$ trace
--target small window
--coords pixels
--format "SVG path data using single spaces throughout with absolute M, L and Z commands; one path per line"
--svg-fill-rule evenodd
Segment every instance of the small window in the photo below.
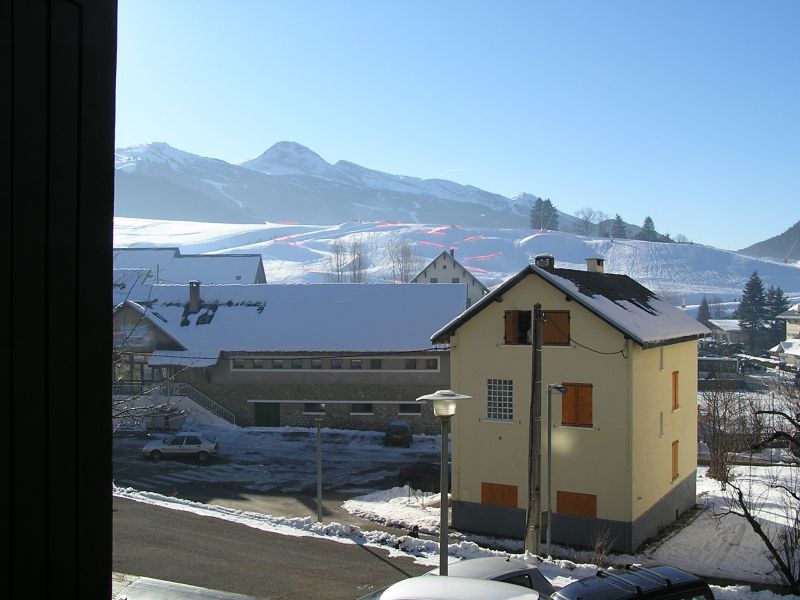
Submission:
M 303 410 L 304 414 L 325 414 L 325 407 L 324 403 L 304 403 L 304 408 Z
M 418 404 L 400 404 L 399 407 L 398 413 L 404 415 L 421 415 L 421 405 L 417 403 Z
M 370 359 L 370 369 L 375 370 L 381 370 L 382 368 L 382 360 L 380 359 Z
M 406 359 L 405 362 L 405 369 L 409 370 L 413 370 L 416 369 L 416 359 Z
M 291 361 L 291 368 L 294 369 L 302 369 L 303 367 L 303 359 L 297 358 L 293 358 Z
M 675 481 L 679 476 L 679 441 L 677 440 L 672 442 L 672 481 Z
M 679 408 L 679 372 L 675 370 L 672 374 L 672 410 L 675 410 Z
M 245 368 L 244 363 L 245 365 L 244 359 L 238 358 L 234 358 L 233 361 L 233 368 L 236 369 L 243 369 Z
M 430 283 L 438 283 L 438 278 L 434 277 L 431 277 L 430 279 Z
M 236 275 L 234 279 L 238 281 L 241 280 L 241 275 Z
M 460 279 L 457 277 L 453 277 L 452 279 L 452 283 L 456 284 L 460 283 Z
M 593 427 L 593 388 L 592 384 L 577 383 L 564 383 L 566 390 L 562 397 L 562 425 L 582 427 Z
M 597 496 L 593 494 L 578 493 L 558 490 L 556 496 L 556 512 L 560 514 L 581 517 L 597 518 Z
M 330 368 L 333 369 L 341 369 L 342 367 L 342 360 L 340 359 L 331 359 L 330 364 Z
M 317 358 L 313 359 L 311 359 L 311 368 L 314 369 L 321 369 L 322 367 L 322 360 Z
M 526 344 L 530 346 L 532 337 L 531 320 L 531 311 L 526 311 L 512 310 L 504 312 L 504 343 L 510 345 Z
M 373 415 L 373 407 L 372 403 L 355 403 L 351 405 L 351 414 L 369 415 Z
M 253 359 L 252 362 L 252 368 L 255 369 L 263 369 L 264 367 L 264 360 L 262 359 Z
M 542 318 L 542 345 L 569 345 L 570 339 L 570 315 L 569 311 L 543 311 Z
M 487 379 L 487 418 L 498 420 L 513 420 L 513 381 L 502 379 Z
M 432 359 L 425 359 L 425 369 L 428 370 L 436 370 L 438 367 L 438 359 L 434 358 L 430 358 Z
M 355 370 L 359 370 L 362 369 L 362 360 L 360 359 L 351 359 L 350 364 L 350 368 Z
M 272 359 L 272 368 L 275 369 L 282 369 L 283 367 L 283 359 Z

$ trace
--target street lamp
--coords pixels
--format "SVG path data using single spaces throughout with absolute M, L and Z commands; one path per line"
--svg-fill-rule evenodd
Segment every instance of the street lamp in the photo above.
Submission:
M 440 471 L 440 494 L 441 498 L 440 519 L 440 558 L 439 575 L 448 576 L 448 496 L 449 480 L 447 468 L 448 464 L 448 438 L 450 427 L 450 419 L 455 413 L 457 401 L 468 399 L 472 397 L 449 390 L 439 390 L 434 393 L 418 397 L 416 401 L 431 401 L 434 415 L 441 419 L 441 448 Z
M 547 520 L 546 543 L 546 553 L 550 557 L 551 539 L 551 530 L 552 510 L 551 506 L 552 500 L 551 483 L 552 479 L 551 475 L 552 465 L 551 451 L 552 447 L 552 421 L 551 417 L 552 411 L 552 391 L 555 390 L 561 394 L 566 392 L 565 386 L 561 384 L 547 384 L 547 400 L 548 406 L 547 411 L 548 417 L 547 426 L 548 424 L 547 436 L 547 489 L 548 493 L 547 502 Z

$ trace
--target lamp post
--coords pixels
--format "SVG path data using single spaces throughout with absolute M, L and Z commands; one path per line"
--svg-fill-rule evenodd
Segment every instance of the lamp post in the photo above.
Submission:
M 547 402 L 548 406 L 547 411 L 547 423 L 548 427 L 547 436 L 547 490 L 548 494 L 547 501 L 547 520 L 546 543 L 546 552 L 549 557 L 551 554 L 551 529 L 552 511 L 551 504 L 552 500 L 551 485 L 552 460 L 551 456 L 552 444 L 552 421 L 551 417 L 552 411 L 552 391 L 555 390 L 561 394 L 566 392 L 565 386 L 558 384 L 547 384 Z
M 317 480 L 317 522 L 321 522 L 323 509 L 322 506 L 322 467 L 321 444 L 321 418 L 314 419 L 316 426 L 316 458 Z
M 449 480 L 447 468 L 448 464 L 448 436 L 450 428 L 450 418 L 455 414 L 456 402 L 462 400 L 468 399 L 472 397 L 449 390 L 439 390 L 434 393 L 419 397 L 416 401 L 428 401 L 432 404 L 434 415 L 441 419 L 441 448 L 440 471 L 440 494 L 441 498 L 440 517 L 440 553 L 439 576 L 448 576 L 448 496 Z

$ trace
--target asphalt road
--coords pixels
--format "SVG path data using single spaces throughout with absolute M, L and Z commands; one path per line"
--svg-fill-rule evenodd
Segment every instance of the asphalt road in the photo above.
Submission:
M 430 568 L 414 564 L 410 559 L 390 559 L 385 552 L 363 546 L 339 543 L 307 537 L 291 537 L 258 530 L 239 524 L 191 513 L 166 509 L 115 497 L 113 521 L 113 571 L 238 593 L 264 599 L 295 599 L 305 597 L 320 599 L 354 599 L 374 589 L 426 572 Z

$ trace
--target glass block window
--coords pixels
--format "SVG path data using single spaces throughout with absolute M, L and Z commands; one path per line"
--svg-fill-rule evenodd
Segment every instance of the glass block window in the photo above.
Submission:
M 513 420 L 513 381 L 502 379 L 487 379 L 487 418 L 498 420 Z

